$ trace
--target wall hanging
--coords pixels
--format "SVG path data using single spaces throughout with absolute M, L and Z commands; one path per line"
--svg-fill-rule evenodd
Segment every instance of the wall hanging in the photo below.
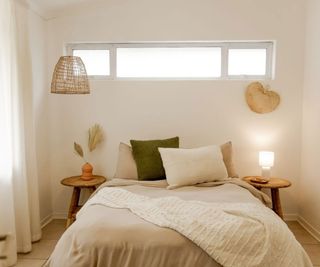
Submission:
M 269 90 L 269 88 L 268 87 L 264 87 L 260 82 L 254 82 L 250 84 L 249 84 L 246 91 L 246 95 L 245 93 L 247 103 L 251 110 L 257 113 L 263 114 L 264 113 L 268 113 L 273 111 L 277 108 L 280 103 L 280 98 L 279 94 L 273 91 Z

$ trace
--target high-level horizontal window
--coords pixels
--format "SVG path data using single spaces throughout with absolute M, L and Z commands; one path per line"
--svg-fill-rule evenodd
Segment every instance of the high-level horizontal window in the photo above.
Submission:
M 199 42 L 181 43 L 177 42 L 171 43 L 128 43 L 74 44 L 68 44 L 67 49 L 68 55 L 80 56 L 85 64 L 88 75 L 93 78 L 100 78 L 117 80 L 132 79 L 177 79 L 218 80 L 241 79 L 272 79 L 273 65 L 274 44 L 271 42 Z
M 213 78 L 221 77 L 221 47 L 161 47 L 129 48 L 117 48 L 116 52 L 117 56 L 117 77 L 134 78 Z
M 76 56 L 81 57 L 82 61 L 83 61 L 86 68 L 87 74 L 90 76 L 109 76 L 110 74 L 110 51 L 105 49 L 106 50 L 94 50 L 86 49 L 80 50 L 77 49 L 73 50 L 73 55 Z
M 233 76 L 240 75 L 244 75 L 253 76 L 257 75 L 262 76 L 266 75 L 267 61 L 267 49 L 228 49 L 228 74 Z

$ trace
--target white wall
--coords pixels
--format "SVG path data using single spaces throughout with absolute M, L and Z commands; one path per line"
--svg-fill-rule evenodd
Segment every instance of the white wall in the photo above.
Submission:
M 287 178 L 293 182 L 292 188 L 281 190 L 284 209 L 286 214 L 297 214 L 298 179 L 300 171 L 301 110 L 302 101 L 304 34 L 304 0 L 298 0 L 203 0 L 199 1 L 187 0 L 164 1 L 136 0 L 110 0 L 87 7 L 48 21 L 48 56 L 49 73 L 52 73 L 55 63 L 62 54 L 65 42 L 116 42 L 137 41 L 240 40 L 277 40 L 276 79 L 269 83 L 282 96 L 281 105 L 274 113 L 259 115 L 250 111 L 245 102 L 244 94 L 248 81 L 91 81 L 92 95 L 83 96 L 48 95 L 50 116 L 48 120 L 42 115 L 41 121 L 48 125 L 49 148 L 43 143 L 43 155 L 50 153 L 50 174 L 52 178 L 52 195 L 54 216 L 65 215 L 70 199 L 71 189 L 60 185 L 60 180 L 64 177 L 80 173 L 81 160 L 74 155 L 72 147 L 73 140 L 85 144 L 87 129 L 96 122 L 100 123 L 106 131 L 106 143 L 91 154 L 89 160 L 93 163 L 96 172 L 112 177 L 115 167 L 119 141 L 128 142 L 131 138 L 142 139 L 164 138 L 179 135 L 183 147 L 217 144 L 230 140 L 234 142 L 236 162 L 240 175 L 249 175 L 260 174 L 257 158 L 258 150 L 267 149 L 275 151 L 276 157 L 273 175 Z
M 306 31 L 306 48 L 305 75 L 303 105 L 302 146 L 302 169 L 300 187 L 300 191 L 299 212 L 301 217 L 301 221 L 316 235 L 320 238 L 320 197 L 319 190 L 320 179 L 319 174 L 320 158 L 319 154 L 320 148 L 320 107 L 319 103 L 320 95 L 320 88 L 319 90 L 320 78 L 319 74 L 320 68 L 320 53 L 319 49 L 320 45 L 320 1 L 316 0 L 308 0 Z
M 48 116 L 49 112 L 48 107 L 48 94 L 47 65 L 46 27 L 46 21 L 41 18 L 41 17 L 31 10 L 29 10 L 28 16 L 29 40 L 31 56 L 32 66 L 33 99 L 33 108 L 35 124 L 36 151 L 37 155 L 38 178 L 40 209 L 40 216 L 42 221 L 50 217 L 52 213 L 51 190 L 49 163 L 49 155 L 50 153 L 48 143 L 49 142 L 48 135 Z

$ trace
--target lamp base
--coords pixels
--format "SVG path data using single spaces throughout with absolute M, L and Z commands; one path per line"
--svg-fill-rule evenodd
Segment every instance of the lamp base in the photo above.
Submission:
M 271 168 L 269 167 L 262 167 L 262 171 L 261 178 L 264 180 L 268 181 L 270 180 Z

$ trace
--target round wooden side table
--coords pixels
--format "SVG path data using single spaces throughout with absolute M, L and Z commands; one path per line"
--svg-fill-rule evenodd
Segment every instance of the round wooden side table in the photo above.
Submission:
M 66 178 L 60 181 L 62 185 L 69 186 L 73 187 L 73 191 L 70 204 L 67 221 L 66 228 L 68 228 L 75 220 L 76 213 L 79 211 L 82 206 L 79 205 L 79 201 L 81 189 L 85 188 L 89 189 L 90 192 L 93 193 L 97 187 L 106 181 L 106 177 L 98 175 L 93 175 L 93 179 L 89 180 L 83 180 L 82 181 L 81 176 L 74 176 Z
M 0 235 L 0 242 L 5 242 L 7 238 L 7 235 Z M 0 253 L 0 262 L 2 260 L 6 260 L 7 258 L 7 256 L 5 255 L 1 255 Z M 0 266 L 2 266 L 1 263 Z
M 277 178 L 270 178 L 270 182 L 263 184 L 251 181 L 251 179 L 257 178 L 261 178 L 261 176 L 245 176 L 247 177 L 243 177 L 243 180 L 247 182 L 256 188 L 260 190 L 263 188 L 268 188 L 271 190 L 272 204 L 272 208 L 276 214 L 277 213 L 283 220 L 283 213 L 282 211 L 280 198 L 279 189 L 282 188 L 290 187 L 291 186 L 291 182 L 285 179 Z

